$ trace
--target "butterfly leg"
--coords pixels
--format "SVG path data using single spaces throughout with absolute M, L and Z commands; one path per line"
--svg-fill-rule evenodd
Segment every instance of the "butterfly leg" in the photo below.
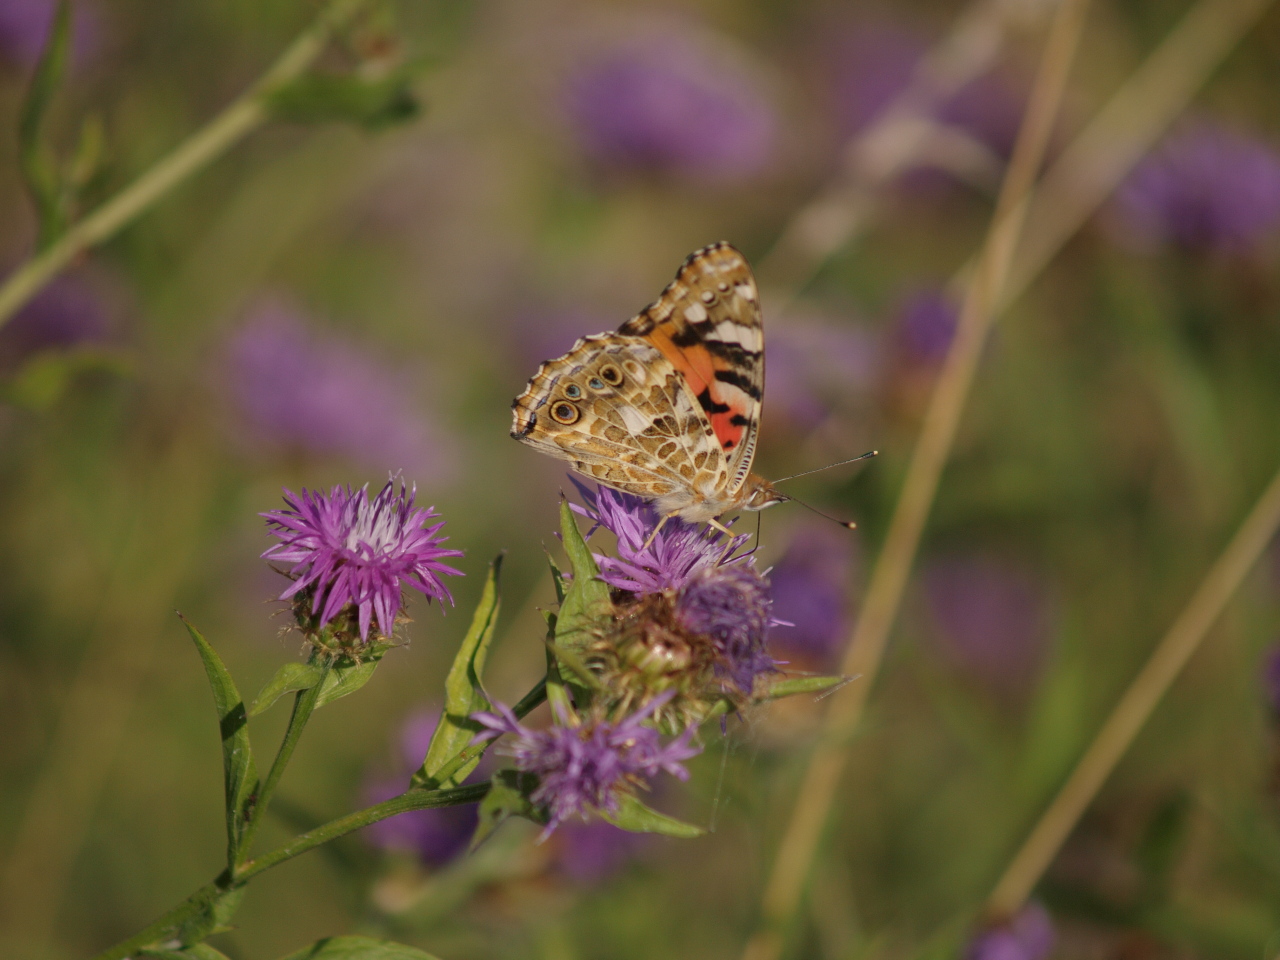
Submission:
M 663 527 L 668 519 L 677 515 L 673 512 L 662 516 L 657 524 L 648 536 L 641 547 L 641 551 L 647 550 Z

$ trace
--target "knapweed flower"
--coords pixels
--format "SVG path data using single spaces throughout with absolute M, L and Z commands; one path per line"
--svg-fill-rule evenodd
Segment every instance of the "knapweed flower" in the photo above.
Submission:
M 746 561 L 746 557 L 734 557 L 734 553 L 749 539 L 749 535 L 737 536 L 726 542 L 723 534 L 709 527 L 673 517 L 649 540 L 661 517 L 652 501 L 601 486 L 595 492 L 571 476 L 572 481 L 582 497 L 586 507 L 570 504 L 574 511 L 614 534 L 617 539 L 617 557 L 594 554 L 601 571 L 600 579 L 615 588 L 639 595 L 651 594 L 681 588 L 695 573 L 716 566 Z
M 1047 589 L 1026 565 L 1015 565 L 987 555 L 953 555 L 930 561 L 924 568 L 923 578 L 929 609 L 942 634 L 946 655 L 960 666 L 997 687 L 1017 688 L 1033 675 L 1044 654 L 1050 625 Z
M 865 23 L 837 34 L 834 44 L 832 90 L 838 125 L 846 135 L 856 135 L 906 90 L 929 47 L 929 38 L 898 23 Z M 964 131 L 1001 157 L 1010 154 L 1021 121 L 1022 103 L 1012 84 L 998 73 L 987 73 L 971 81 L 935 110 L 935 121 Z
M 57 0 L 4 0 L 0 5 L 0 58 L 13 60 L 23 65 L 32 65 L 37 61 L 46 45 L 57 7 Z M 93 5 L 80 2 L 72 5 L 71 48 L 73 63 L 91 54 L 99 39 L 99 19 Z
M 359 344 L 315 330 L 300 310 L 281 299 L 267 299 L 256 305 L 225 345 L 218 381 L 219 389 L 225 392 L 248 439 L 258 446 L 319 456 L 339 456 L 380 470 L 405 470 L 421 478 L 444 479 L 451 475 L 449 439 L 412 408 L 409 385 Z
M 986 930 L 971 941 L 965 955 L 966 960 L 1044 960 L 1052 951 L 1055 939 L 1052 923 L 1047 911 L 1037 903 L 1030 903 L 1006 924 Z
M 1191 250 L 1229 255 L 1249 252 L 1280 227 L 1280 152 L 1273 144 L 1209 120 L 1201 120 L 1172 135 L 1133 172 L 1118 192 L 1116 207 L 1122 229 L 1140 244 L 1169 242 Z
M 298 620 L 317 630 L 334 620 L 345 608 L 355 612 L 359 641 L 367 641 L 374 617 L 383 637 L 390 637 L 403 604 L 402 587 L 412 587 L 428 598 L 453 601 L 440 576 L 462 573 L 440 561 L 463 553 L 439 546 L 448 538 L 439 535 L 444 521 L 425 527 L 426 520 L 439 516 L 430 508 L 413 508 L 416 489 L 409 491 L 402 481 L 398 493 L 391 479 L 371 502 L 367 488 L 334 487 L 329 494 L 304 489 L 301 496 L 285 490 L 286 509 L 263 513 L 272 534 L 281 540 L 261 555 L 267 559 L 290 564 L 293 582 L 281 595 L 280 600 L 306 601 Z
M 894 321 L 894 340 L 900 361 L 912 365 L 938 366 L 948 353 L 958 325 L 959 315 L 958 305 L 941 290 L 925 288 L 914 291 L 904 296 L 895 312 Z
M 761 172 L 772 159 L 777 122 L 772 106 L 741 57 L 724 50 L 728 42 L 673 28 L 643 31 L 644 35 L 603 49 L 570 75 L 565 92 L 565 107 L 584 152 L 600 165 L 673 174 L 704 183 L 734 183 Z
M 44 350 L 65 349 L 83 344 L 98 343 L 111 339 L 113 324 L 103 299 L 91 284 L 74 276 L 58 277 L 40 292 L 0 330 L 0 371 L 11 369 L 33 354 Z
M 785 554 L 769 573 L 773 617 L 785 623 L 770 627 L 769 647 L 786 659 L 797 657 L 810 666 L 822 669 L 830 665 L 848 630 L 848 608 L 846 597 L 851 577 L 852 549 L 850 538 L 838 531 L 812 525 L 801 528 L 792 540 Z
M 561 822 L 574 817 L 585 819 L 593 813 L 617 814 L 623 796 L 647 785 L 649 779 L 664 771 L 683 780 L 689 775 L 682 762 L 701 752 L 689 743 L 694 730 L 688 729 L 664 745 L 657 730 L 645 725 L 671 695 L 667 694 L 655 698 L 644 708 L 617 722 L 597 717 L 584 718 L 572 723 L 560 715 L 551 727 L 536 731 L 521 724 L 509 707 L 496 703 L 496 712 L 477 712 L 471 718 L 485 727 L 473 742 L 484 742 L 510 733 L 515 739 L 498 750 L 514 759 L 517 769 L 536 775 L 539 782 L 529 799 L 545 809 L 548 819 L 544 840 Z
M 777 669 L 775 662 L 766 651 L 766 635 L 771 622 L 769 584 L 750 564 L 705 568 L 689 579 L 675 598 L 675 618 L 691 634 L 712 638 L 718 654 L 712 665 L 716 673 L 742 693 L 748 695 L 753 692 L 756 678 Z

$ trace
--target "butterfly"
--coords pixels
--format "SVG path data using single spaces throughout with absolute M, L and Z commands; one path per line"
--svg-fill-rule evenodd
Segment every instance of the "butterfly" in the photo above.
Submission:
M 578 472 L 604 485 L 654 501 L 664 523 L 670 516 L 723 528 L 715 518 L 729 511 L 762 509 L 789 499 L 751 469 L 759 433 L 765 374 L 763 327 L 757 286 L 746 258 L 729 243 L 719 242 L 692 253 L 658 299 L 614 332 L 583 337 L 563 356 L 543 363 L 513 404 L 512 437 L 544 453 L 569 462 Z

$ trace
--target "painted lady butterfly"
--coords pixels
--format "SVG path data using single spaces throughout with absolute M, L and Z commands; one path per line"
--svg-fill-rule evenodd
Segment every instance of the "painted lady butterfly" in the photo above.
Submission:
M 764 340 L 758 290 L 747 261 L 737 249 L 722 241 L 692 253 L 659 298 L 615 332 L 583 337 L 564 356 L 543 363 L 513 405 L 513 437 L 549 455 L 569 462 L 578 472 L 606 486 L 654 500 L 662 516 L 713 523 L 723 513 L 737 509 L 758 510 L 789 499 L 751 469 L 759 429 L 764 383 Z

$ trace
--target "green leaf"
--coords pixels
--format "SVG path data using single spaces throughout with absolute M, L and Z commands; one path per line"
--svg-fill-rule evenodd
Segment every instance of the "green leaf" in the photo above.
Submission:
M 479 755 L 456 769 L 444 780 L 438 780 L 437 775 L 451 759 L 468 746 L 480 728 L 469 716 L 474 712 L 491 708 L 491 703 L 483 690 L 482 676 L 489 648 L 493 638 L 500 609 L 500 591 L 499 587 L 502 559 L 501 554 L 491 563 L 488 576 L 470 626 L 460 646 L 446 679 L 444 711 L 434 733 L 422 765 L 412 780 L 413 785 L 433 789 L 460 784 L 479 762 Z
M 564 661 L 571 675 L 580 672 L 575 668 L 588 648 L 600 620 L 608 614 L 610 602 L 609 586 L 599 579 L 599 569 L 589 548 L 578 529 L 575 518 L 567 500 L 561 500 L 561 531 L 564 548 L 570 562 L 572 578 L 557 615 L 553 642 L 556 653 L 568 652 Z M 574 676 L 565 676 L 565 680 L 573 687 L 578 703 L 584 707 L 591 700 L 591 687 L 575 680 Z M 569 659 L 576 656 L 576 660 L 570 664 Z
M 89 373 L 103 373 L 116 376 L 129 376 L 134 370 L 133 358 L 118 350 L 97 346 L 83 346 L 70 349 L 48 349 L 37 352 L 24 361 L 6 382 L 0 382 L 0 399 L 29 410 L 42 411 L 49 409 L 63 397 L 79 376 Z
M 434 956 L 416 948 L 400 943 L 360 936 L 337 936 L 323 939 L 300 951 L 290 954 L 281 960 L 438 960 Z
M 223 891 L 216 891 L 203 902 L 199 911 L 185 921 L 178 930 L 176 938 L 183 950 L 190 950 L 211 935 L 231 929 L 230 922 L 244 897 L 247 887 L 241 886 Z
M 855 679 L 847 676 L 810 676 L 776 680 L 768 686 L 762 695 L 756 698 L 756 702 L 766 702 L 800 694 L 815 693 L 837 689 Z
M 192 623 L 178 614 L 195 643 L 202 660 L 213 694 L 220 725 L 224 769 L 225 811 L 228 842 L 228 866 L 234 867 L 238 860 L 243 830 L 251 814 L 259 781 L 254 762 L 247 727 L 247 715 L 244 704 L 229 673 L 212 647 Z
M 519 816 L 544 826 L 547 821 L 543 811 L 529 799 L 529 794 L 538 786 L 538 780 L 534 775 L 510 769 L 498 771 L 491 779 L 491 786 L 478 808 L 478 822 L 470 847 L 473 851 L 506 820 L 512 816 Z
M 68 58 L 71 20 L 71 6 L 69 0 L 60 0 L 47 42 L 38 62 L 19 118 L 19 149 L 20 165 L 27 189 L 37 210 L 39 229 L 37 248 L 44 250 L 65 230 L 66 211 L 62 203 L 62 184 L 55 154 L 43 136 L 44 122 L 64 77 Z
M 315 709 L 358 691 L 371 679 L 389 645 L 379 649 L 371 645 L 368 652 L 362 655 L 360 662 L 348 659 L 344 659 L 334 664 L 325 680 Z
M 669 817 L 650 808 L 634 795 L 623 795 L 617 814 L 611 815 L 602 812 L 601 817 L 611 824 L 629 832 L 654 833 L 686 839 L 696 838 L 707 833 L 703 828 Z
M 416 67 L 405 67 L 380 77 L 370 78 L 354 74 L 311 74 L 303 76 L 269 93 L 266 97 L 267 105 L 279 119 L 301 123 L 348 122 L 373 131 L 410 121 L 420 115 L 423 107 L 411 88 Z
M 155 960 L 231 960 L 224 953 L 205 943 L 197 943 L 181 949 L 145 949 L 139 952 L 138 956 Z
M 304 663 L 293 661 L 283 665 L 269 681 L 264 685 L 248 711 L 248 716 L 253 717 L 260 715 L 272 706 L 281 698 L 291 693 L 312 688 L 320 679 L 324 672 L 322 666 L 316 662 Z
M 566 579 L 564 573 L 560 570 L 553 557 L 547 552 L 547 560 L 553 579 L 553 584 L 558 604 L 563 604 L 566 592 Z

